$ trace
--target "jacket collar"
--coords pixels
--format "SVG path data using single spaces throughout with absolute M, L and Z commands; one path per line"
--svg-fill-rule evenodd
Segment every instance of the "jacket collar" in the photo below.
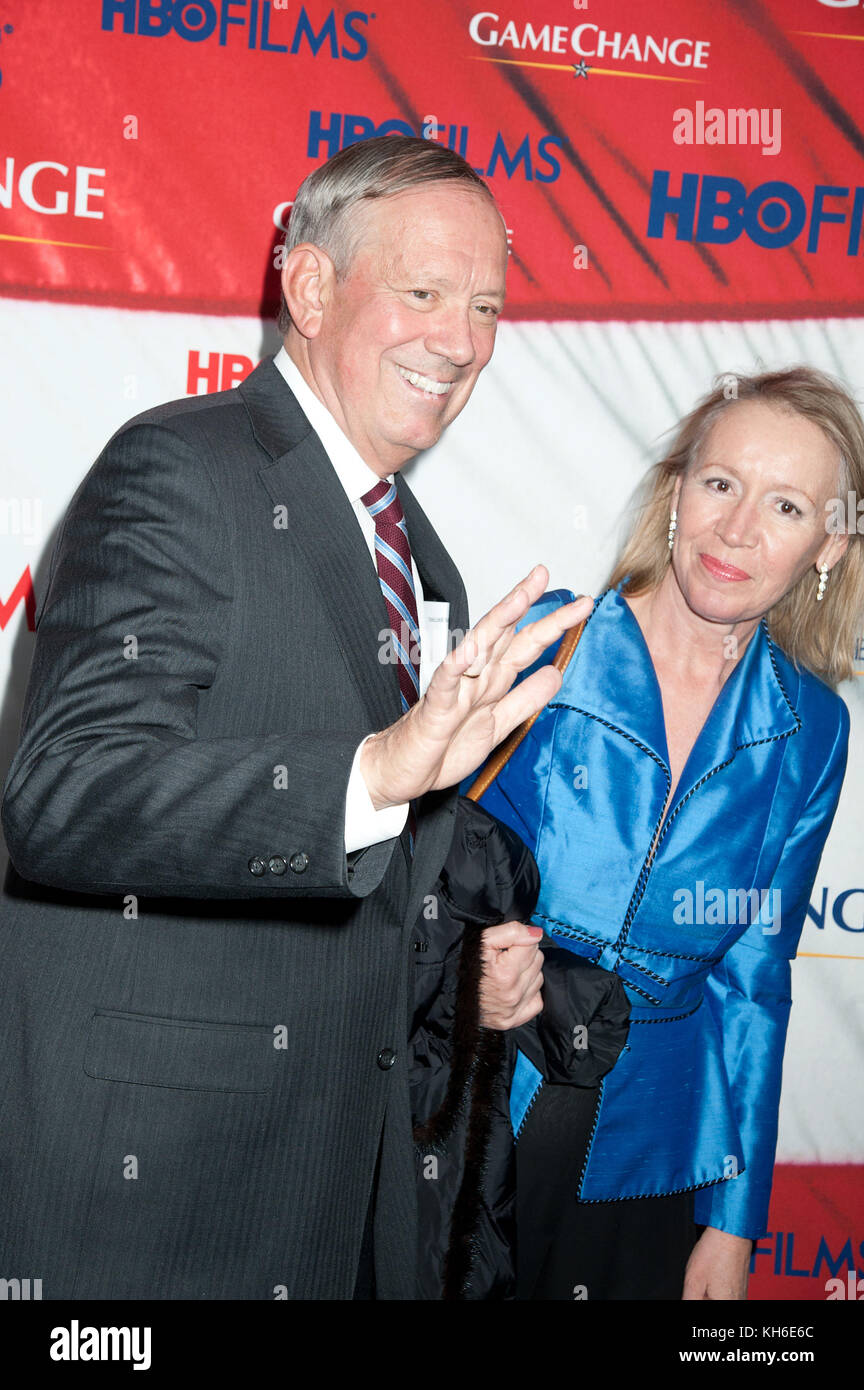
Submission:
M 651 657 L 640 627 L 627 602 L 618 590 L 608 590 L 597 602 L 561 688 L 552 704 L 571 706 L 612 727 L 670 769 L 661 694 Z M 676 795 L 676 802 L 743 748 L 795 734 L 801 727 L 801 720 L 781 680 L 776 653 L 763 620 L 720 692 L 684 768 Z M 614 667 L 606 658 L 614 652 Z
M 255 438 L 264 450 L 275 460 L 292 449 L 312 432 L 312 427 L 292 392 L 274 364 L 272 356 L 264 359 L 236 389 L 246 405 Z

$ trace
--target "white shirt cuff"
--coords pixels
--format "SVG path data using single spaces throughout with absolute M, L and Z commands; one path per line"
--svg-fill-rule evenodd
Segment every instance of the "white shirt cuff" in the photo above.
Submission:
M 358 765 L 360 752 L 368 739 L 364 738 L 355 752 L 347 789 L 345 823 L 345 849 L 346 855 L 362 848 L 397 837 L 401 834 L 407 819 L 409 807 L 408 802 L 376 811 Z

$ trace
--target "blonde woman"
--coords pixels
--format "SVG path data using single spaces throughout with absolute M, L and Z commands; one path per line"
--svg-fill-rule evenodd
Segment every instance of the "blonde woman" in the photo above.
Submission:
M 680 425 L 669 454 L 653 469 L 646 502 L 553 700 L 482 800 L 485 807 L 517 830 L 536 856 L 543 884 L 533 920 L 555 941 L 621 978 L 631 1003 L 630 1041 L 615 1067 L 596 1089 L 553 1085 L 521 1054 L 511 1090 L 511 1119 L 517 1136 L 519 1297 L 546 1299 L 744 1299 L 752 1242 L 765 1232 L 776 1140 L 782 1061 L 790 1002 L 790 966 L 844 776 L 849 722 L 846 706 L 831 687 L 850 674 L 853 641 L 864 606 L 864 557 L 860 535 L 836 527 L 837 499 L 864 495 L 864 429 L 855 404 L 838 384 L 813 369 L 798 368 L 722 381 Z M 535 603 L 529 618 L 553 610 L 570 595 L 560 591 Z

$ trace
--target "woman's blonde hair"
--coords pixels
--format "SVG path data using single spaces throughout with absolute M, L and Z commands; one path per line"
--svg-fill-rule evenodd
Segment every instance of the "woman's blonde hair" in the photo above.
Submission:
M 715 379 L 714 387 L 680 423 L 668 453 L 649 471 L 633 528 L 607 582 L 634 596 L 657 587 L 669 563 L 668 530 L 674 484 L 691 463 L 696 465 L 714 424 L 722 413 L 741 401 L 760 401 L 775 408 L 806 417 L 821 428 L 840 453 L 838 492 L 844 516 L 849 492 L 856 500 L 864 496 L 864 424 L 853 397 L 831 376 L 803 364 L 778 371 L 747 375 L 725 374 Z M 864 606 L 864 537 L 858 533 L 855 504 L 847 517 L 848 545 L 845 555 L 833 566 L 822 602 L 815 602 L 816 576 L 811 570 L 772 607 L 767 616 L 771 636 L 793 661 L 833 685 L 853 675 L 853 650 Z

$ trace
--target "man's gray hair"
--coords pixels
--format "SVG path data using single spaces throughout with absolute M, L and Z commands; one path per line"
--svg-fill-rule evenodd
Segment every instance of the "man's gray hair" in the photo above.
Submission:
M 348 272 L 362 236 L 363 224 L 351 211 L 361 203 L 394 195 L 434 181 L 461 181 L 483 192 L 494 203 L 493 195 L 486 184 L 460 155 L 435 141 L 392 133 L 350 145 L 307 176 L 301 184 L 292 207 L 284 240 L 285 253 L 302 243 L 312 243 L 327 251 L 341 280 Z M 283 292 L 277 326 L 283 335 L 292 323 Z

